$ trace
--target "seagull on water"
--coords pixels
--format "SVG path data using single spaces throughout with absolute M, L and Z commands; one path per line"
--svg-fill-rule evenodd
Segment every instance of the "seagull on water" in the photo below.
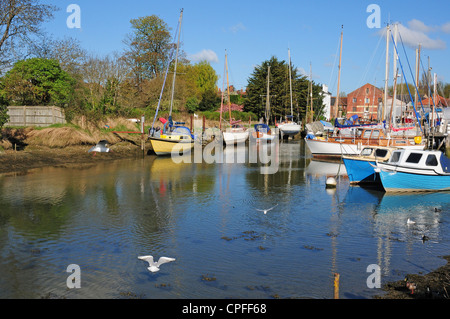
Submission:
M 271 210 L 277 206 L 278 206 L 278 204 L 268 209 L 256 209 L 256 210 L 264 212 L 264 214 L 268 214 L 266 213 Z
M 415 221 L 413 221 L 409 218 L 408 217 L 407 224 L 410 225 L 415 224 Z
M 147 256 L 139 256 L 138 259 L 143 260 L 149 263 L 150 268 L 149 266 L 147 269 L 152 272 L 156 272 L 160 270 L 159 268 L 162 264 L 174 261 L 177 259 L 173 258 L 165 257 L 160 257 L 158 261 L 159 262 L 154 262 L 154 260 L 153 256 L 149 256 L 151 255 Z

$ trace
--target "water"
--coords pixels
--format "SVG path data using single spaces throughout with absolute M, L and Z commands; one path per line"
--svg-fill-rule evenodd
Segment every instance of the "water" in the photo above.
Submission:
M 344 167 L 338 164 L 312 161 L 302 141 L 280 143 L 278 173 L 262 176 L 259 164 L 174 164 L 171 159 L 148 156 L 142 159 L 120 160 L 82 168 L 41 168 L 22 174 L 0 175 L 0 298 L 258 298 L 333 298 L 334 273 L 340 273 L 340 298 L 371 298 L 383 291 L 367 288 L 368 266 L 375 263 L 381 267 L 381 282 L 403 279 L 407 273 L 427 273 L 446 263 L 439 257 L 449 253 L 450 197 L 448 193 L 394 196 L 349 185 Z M 158 273 L 149 273 L 147 264 L 136 257 L 142 255 L 164 256 L 176 258 L 175 262 L 162 265 Z M 81 289 L 68 289 L 66 280 L 72 274 L 66 270 L 70 264 L 78 264 L 81 270 Z M 327 175 L 339 175 L 337 189 L 325 189 Z M 279 204 L 265 215 L 257 210 Z M 407 218 L 415 220 L 417 225 L 407 226 Z M 421 241 L 424 234 L 430 238 L 427 242 Z M 435 206 L 443 211 L 435 213 Z

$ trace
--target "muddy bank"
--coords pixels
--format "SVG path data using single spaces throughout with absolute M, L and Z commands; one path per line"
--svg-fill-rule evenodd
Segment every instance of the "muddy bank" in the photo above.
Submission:
M 29 169 L 52 166 L 57 167 L 71 167 L 96 164 L 102 161 L 107 161 L 126 158 L 142 158 L 143 153 L 140 147 L 128 142 L 120 142 L 110 146 L 111 151 L 108 153 L 87 153 L 92 146 L 88 145 L 82 145 L 70 146 L 63 148 L 51 148 L 43 146 L 39 147 L 27 148 L 21 151 L 7 150 L 0 153 L 0 174 L 15 172 L 25 171 Z
M 447 262 L 447 264 L 429 273 L 424 275 L 410 274 L 405 277 L 405 279 L 385 284 L 382 288 L 386 293 L 383 295 L 374 297 L 377 299 L 450 299 L 450 256 L 445 256 L 443 257 Z

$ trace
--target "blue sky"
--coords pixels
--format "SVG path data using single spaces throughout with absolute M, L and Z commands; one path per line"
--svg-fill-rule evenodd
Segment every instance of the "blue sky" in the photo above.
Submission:
M 162 18 L 175 32 L 181 8 L 184 9 L 182 32 L 183 49 L 194 63 L 199 58 L 207 58 L 220 77 L 218 84 L 221 88 L 224 69 L 225 49 L 228 53 L 230 83 L 237 88 L 244 88 L 255 67 L 274 56 L 281 60 L 287 60 L 290 47 L 292 64 L 309 76 L 310 64 L 315 83 L 326 84 L 334 95 L 337 89 L 340 32 L 343 24 L 343 47 L 342 52 L 341 91 L 349 93 L 368 82 L 379 87 L 384 86 L 385 70 L 385 39 L 381 32 L 387 23 L 400 22 L 401 34 L 411 68 L 414 69 L 416 47 L 422 42 L 422 62 L 426 69 L 430 58 L 431 67 L 441 81 L 450 82 L 450 61 L 449 57 L 450 37 L 450 4 L 448 0 L 424 1 L 372 1 L 352 0 L 302 1 L 296 0 L 260 1 L 170 0 L 163 1 L 145 0 L 108 0 L 45 0 L 45 2 L 55 4 L 61 9 L 52 21 L 45 24 L 46 30 L 56 38 L 68 36 L 78 39 L 87 51 L 100 55 L 106 55 L 115 51 L 120 52 L 124 50 L 123 40 L 130 31 L 130 19 L 154 14 Z M 81 10 L 81 29 L 67 27 L 66 21 L 71 13 L 66 12 L 67 5 L 78 4 Z M 380 28 L 369 28 L 366 21 L 373 12 L 366 12 L 369 4 L 376 4 L 380 9 Z M 401 45 L 398 45 L 408 82 L 412 82 L 410 70 Z M 390 62 L 390 83 L 392 86 L 392 62 Z M 390 53 L 394 52 L 391 44 Z

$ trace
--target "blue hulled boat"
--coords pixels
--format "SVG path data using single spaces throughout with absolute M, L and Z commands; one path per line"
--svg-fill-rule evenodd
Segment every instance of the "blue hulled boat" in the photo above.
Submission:
M 386 192 L 400 192 L 423 191 L 450 191 L 450 159 L 445 156 L 441 151 L 431 150 L 411 150 L 401 149 L 393 152 L 388 162 L 381 163 L 377 162 L 375 171 L 379 174 L 382 185 Z
M 369 147 L 364 147 L 359 155 L 346 155 L 342 156 L 343 161 L 346 169 L 349 180 L 351 184 L 374 183 L 378 183 L 380 182 L 378 174 L 374 172 L 374 167 L 377 162 L 382 162 L 387 161 L 390 157 L 393 151 L 398 148 L 375 146 L 371 146 Z

